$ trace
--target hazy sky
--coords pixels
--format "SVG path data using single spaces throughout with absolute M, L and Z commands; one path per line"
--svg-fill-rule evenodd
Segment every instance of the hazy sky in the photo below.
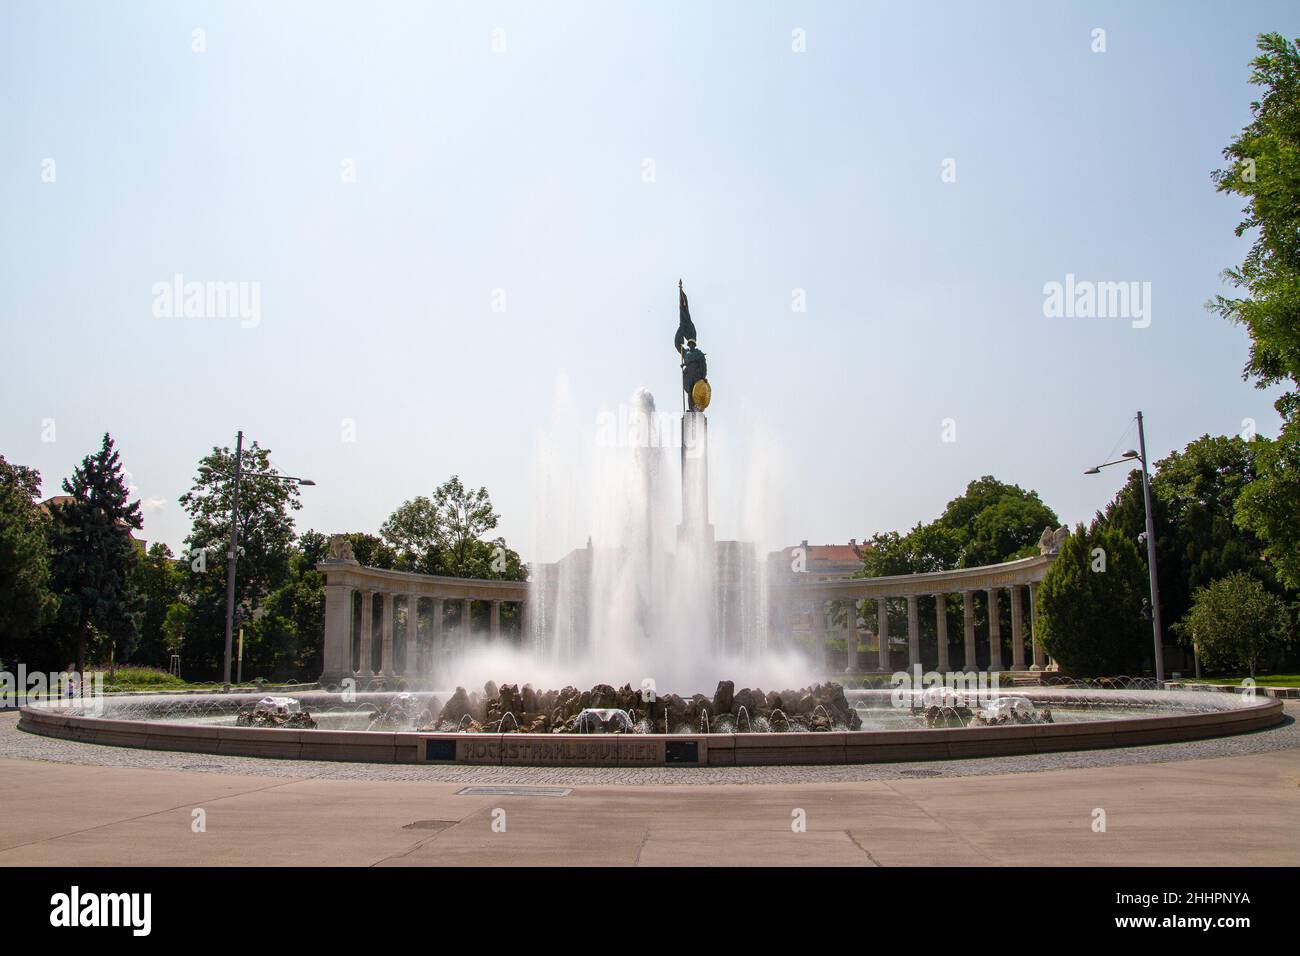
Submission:
M 780 476 L 763 529 L 766 544 L 842 541 L 929 520 L 982 473 L 1033 488 L 1069 522 L 1090 517 L 1123 482 L 1122 468 L 1088 479 L 1081 472 L 1111 450 L 1140 406 L 1154 458 L 1204 433 L 1277 432 L 1272 396 L 1240 381 L 1247 336 L 1202 308 L 1249 243 L 1232 235 L 1241 203 L 1215 193 L 1209 177 L 1230 137 L 1249 120 L 1248 66 L 1259 31 L 1300 34 L 1295 3 L 418 3 L 10 3 L 0 11 L 0 306 L 5 326 L 0 454 L 41 469 L 47 496 L 109 429 L 146 504 L 144 537 L 179 547 L 188 525 L 177 503 L 203 454 L 241 429 L 270 448 L 281 471 L 313 477 L 298 528 L 375 531 L 394 506 L 456 473 L 492 492 L 507 540 L 533 559 L 535 445 L 563 381 L 580 428 L 645 384 L 668 410 L 679 404 L 676 280 L 684 277 L 710 370 L 715 456 L 745 424 L 765 451 L 729 468 Z M 1150 283 L 1150 320 L 1045 316 L 1044 284 L 1077 280 Z M 258 318 L 159 316 L 155 284 L 238 281 L 260 296 Z M 732 537 L 728 489 L 714 480 L 718 535 Z

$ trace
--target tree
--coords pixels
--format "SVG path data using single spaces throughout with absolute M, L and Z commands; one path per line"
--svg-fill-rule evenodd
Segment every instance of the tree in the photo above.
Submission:
M 1290 615 L 1281 599 L 1267 591 L 1259 580 L 1243 572 L 1237 572 L 1196 590 L 1191 610 L 1176 627 L 1191 638 L 1202 660 L 1210 667 L 1216 669 L 1246 668 L 1253 679 L 1258 665 L 1288 642 L 1291 629 Z
M 198 563 L 199 572 L 190 576 L 187 601 L 192 611 L 185 640 L 187 669 L 215 678 L 224 656 L 225 584 L 225 556 L 229 540 L 235 458 L 232 448 L 216 447 L 199 462 L 192 487 L 178 501 L 191 517 L 192 529 L 186 541 L 191 567 Z M 238 620 L 250 621 L 264 598 L 287 579 L 294 541 L 292 511 L 301 508 L 296 484 L 272 477 L 278 474 L 270 462 L 270 452 L 255 441 L 243 449 L 240 506 L 239 546 L 235 595 Z
M 482 536 L 497 526 L 498 520 L 486 488 L 467 489 L 456 474 L 433 491 L 432 498 L 421 496 L 405 502 L 390 515 L 381 528 L 382 542 L 364 541 L 361 546 L 374 558 L 392 561 L 392 566 L 433 575 L 497 578 L 507 574 L 518 575 L 510 579 L 523 580 L 524 572 L 516 554 L 505 547 L 504 541 L 485 542 Z M 358 542 L 353 540 L 354 554 L 361 563 L 374 565 L 358 548 Z
M 485 487 L 472 491 L 464 487 L 458 475 L 454 475 L 434 491 L 433 503 L 438 513 L 443 564 L 456 576 L 470 576 L 465 572 L 471 562 L 471 543 L 498 525 L 498 519 Z
M 71 499 L 52 508 L 52 578 L 60 600 L 60 622 L 75 643 L 76 671 L 84 673 L 87 643 L 93 632 L 107 640 L 114 660 L 129 656 L 139 631 L 142 603 L 134 587 L 133 571 L 139 555 L 130 533 L 143 527 L 139 502 L 130 502 L 117 451 L 107 432 L 97 453 L 87 456 L 61 487 Z
M 1238 527 L 1258 538 L 1264 546 L 1262 552 L 1271 564 L 1279 580 L 1293 590 L 1300 589 L 1300 503 L 1300 418 L 1285 425 L 1278 440 L 1256 439 L 1257 450 L 1255 455 L 1256 477 L 1242 492 L 1237 502 L 1235 520 Z
M 169 609 L 180 599 L 185 582 L 185 571 L 165 543 L 157 542 L 150 546 L 146 554 L 137 561 L 133 577 L 134 587 L 143 600 L 140 635 L 130 659 L 134 664 L 166 667 L 170 653 L 167 646 L 167 637 L 164 626 Z
M 325 558 L 328 542 L 324 535 L 315 531 L 309 531 L 300 536 L 291 559 L 288 578 L 272 591 L 263 602 L 258 616 L 246 633 L 245 664 L 259 670 L 272 679 L 292 679 L 308 675 L 315 676 L 321 672 L 321 640 L 324 629 L 324 575 L 316 569 L 317 563 Z
M 405 502 L 394 511 L 380 528 L 381 537 L 395 552 L 399 564 L 410 569 L 423 571 L 432 557 L 443 544 L 444 534 L 437 506 L 428 497 L 418 496 Z
M 1134 674 L 1143 667 L 1151 652 L 1151 627 L 1142 614 L 1142 600 L 1147 594 L 1146 571 L 1132 540 L 1117 530 L 1098 525 L 1087 531 L 1081 523 L 1063 544 L 1038 589 L 1038 633 L 1045 650 L 1071 674 L 1085 676 Z
M 1274 33 L 1258 37 L 1259 55 L 1252 60 L 1250 82 L 1264 89 L 1261 97 L 1251 104 L 1252 120 L 1222 153 L 1230 165 L 1211 174 L 1218 191 L 1246 198 L 1242 219 L 1235 231 L 1239 237 L 1252 230 L 1256 235 L 1242 265 L 1224 271 L 1224 278 L 1243 294 L 1240 298 L 1217 295 L 1209 305 L 1223 317 L 1246 328 L 1252 344 L 1243 376 L 1261 388 L 1282 384 L 1289 386 L 1275 404 L 1284 421 L 1279 439 L 1257 454 L 1255 480 L 1238 503 L 1237 522 L 1263 539 L 1280 578 L 1292 588 L 1300 588 L 1300 538 L 1294 518 L 1300 505 L 1300 356 L 1300 45 Z
M 1184 617 L 1190 607 L 1192 591 L 1234 571 L 1246 571 L 1260 578 L 1269 588 L 1279 588 L 1271 565 L 1261 560 L 1266 546 L 1257 534 L 1235 522 L 1240 500 L 1254 479 L 1257 457 L 1268 443 L 1262 440 L 1249 441 L 1237 436 L 1204 436 L 1157 462 L 1151 478 L 1160 596 L 1165 619 L 1172 622 Z M 1130 472 L 1127 482 L 1096 520 L 1135 541 L 1146 530 L 1140 470 Z
M 1045 527 L 1056 527 L 1059 520 L 1055 512 L 1041 501 L 1036 491 L 1026 491 L 1017 485 L 1003 483 L 989 475 L 969 483 L 963 495 L 949 502 L 937 523 L 950 531 L 961 544 L 956 567 L 971 567 L 992 564 L 1037 553 L 1037 543 Z
M 878 533 L 869 540 L 859 578 L 923 573 L 992 564 L 1037 553 L 1037 543 L 1045 527 L 1057 527 L 1057 514 L 1043 503 L 1037 493 L 985 476 L 970 482 L 962 495 L 950 501 L 941 515 L 929 524 L 919 523 L 903 536 L 896 532 Z M 926 610 L 920 617 L 922 650 L 933 648 L 937 640 L 935 614 Z M 904 633 L 907 626 L 906 610 L 896 601 L 890 612 L 890 633 Z M 1001 609 L 1001 634 L 1010 635 L 1011 611 L 1009 604 Z M 832 625 L 842 624 L 844 612 L 838 605 L 831 612 Z M 986 626 L 986 612 L 978 605 L 975 618 L 980 626 Z
M 11 465 L 0 455 L 0 660 L 7 668 L 26 656 L 33 637 L 57 610 L 57 600 L 49 589 L 48 518 L 33 499 L 39 496 L 41 478 L 36 470 L 20 465 Z

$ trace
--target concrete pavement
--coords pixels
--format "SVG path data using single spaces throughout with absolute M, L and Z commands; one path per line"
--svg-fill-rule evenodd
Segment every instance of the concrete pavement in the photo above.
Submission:
M 576 785 L 567 796 L 461 796 L 462 783 L 398 780 L 325 779 L 99 766 L 0 758 L 0 865 L 395 865 L 462 866 L 511 864 L 860 865 L 1300 865 L 1300 748 L 1219 758 L 960 777 L 740 785 Z M 1105 811 L 1106 832 L 1093 832 L 1097 809 Z M 202 810 L 207 830 L 194 833 L 195 809 Z M 807 829 L 794 831 L 800 810 Z

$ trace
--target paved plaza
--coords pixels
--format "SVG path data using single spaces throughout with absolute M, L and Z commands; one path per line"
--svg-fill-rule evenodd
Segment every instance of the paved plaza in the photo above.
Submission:
M 817 768 L 616 769 L 393 766 L 238 758 L 113 748 L 33 736 L 16 730 L 16 714 L 0 714 L 0 863 L 8 865 L 468 865 L 513 864 L 954 865 L 1297 865 L 1300 854 L 1300 704 L 1287 702 L 1288 721 L 1276 728 L 1230 738 L 1158 746 L 998 759 Z M 561 788 L 564 795 L 465 794 L 462 789 L 510 785 Z M 194 832 L 195 810 L 203 810 L 206 832 Z M 1098 809 L 1105 811 L 1106 832 L 1093 831 Z

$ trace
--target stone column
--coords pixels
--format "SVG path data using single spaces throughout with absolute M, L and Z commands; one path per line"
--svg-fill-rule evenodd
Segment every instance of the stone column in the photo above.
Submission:
M 991 588 L 986 590 L 988 607 L 990 654 L 990 662 L 988 668 L 989 673 L 1004 671 L 1000 634 L 1000 615 L 997 588 Z
M 406 625 L 405 632 L 405 659 L 403 672 L 408 675 L 414 675 L 418 672 L 417 645 L 418 604 L 419 596 L 415 594 L 408 594 L 407 599 Z
M 946 674 L 950 669 L 946 607 L 946 594 L 935 594 L 938 655 L 938 663 L 937 668 L 939 673 Z
M 973 596 L 970 591 L 962 591 L 965 664 L 964 667 L 967 672 L 978 672 Z
M 490 601 L 490 641 L 494 644 L 499 643 L 501 638 L 501 602 L 498 598 Z
M 1023 624 L 1023 588 L 1019 586 L 1013 586 L 1009 589 L 1012 617 L 1012 671 L 1022 671 L 1026 670 L 1024 655 Z
M 857 670 L 858 648 L 857 615 L 857 599 L 846 600 L 846 660 L 845 673 L 852 673 Z
M 908 613 L 909 668 L 921 664 L 919 642 L 920 630 L 917 598 L 914 594 L 907 597 Z
M 1046 657 L 1044 649 L 1040 642 L 1036 611 L 1036 603 L 1037 583 L 1031 583 L 1029 587 L 1030 605 L 1030 616 L 1029 620 L 1033 659 L 1032 671 L 1042 671 L 1046 665 Z
M 393 643 L 396 610 L 395 605 L 395 593 L 387 592 L 382 595 L 383 603 L 383 612 L 381 616 L 381 628 L 382 638 L 380 646 L 381 652 L 380 670 L 383 676 L 394 676 Z
M 828 666 L 825 627 L 825 601 L 818 597 L 813 603 L 811 625 L 811 632 L 815 643 L 814 656 L 818 663 L 819 671 L 819 678 L 824 678 L 828 670 Z
M 351 662 L 352 648 L 352 589 L 346 585 L 326 584 L 325 589 L 323 651 L 323 669 L 320 679 L 321 683 L 333 683 L 353 675 Z
M 880 673 L 889 673 L 891 665 L 889 647 L 889 630 L 887 598 L 880 596 L 877 600 L 877 628 L 878 650 L 878 663 L 877 668 Z
M 445 610 L 443 597 L 434 597 L 431 601 L 431 625 L 429 631 L 429 643 L 430 673 L 436 673 L 445 650 L 444 623 Z
M 373 604 L 374 592 L 362 589 L 361 594 L 361 631 L 358 676 L 364 678 L 368 678 L 373 675 L 373 654 L 372 650 L 373 628 Z
M 458 643 L 461 648 L 465 648 L 469 646 L 471 623 L 471 608 L 472 604 L 471 599 L 466 598 L 460 600 L 461 610 L 459 629 L 460 630 Z

